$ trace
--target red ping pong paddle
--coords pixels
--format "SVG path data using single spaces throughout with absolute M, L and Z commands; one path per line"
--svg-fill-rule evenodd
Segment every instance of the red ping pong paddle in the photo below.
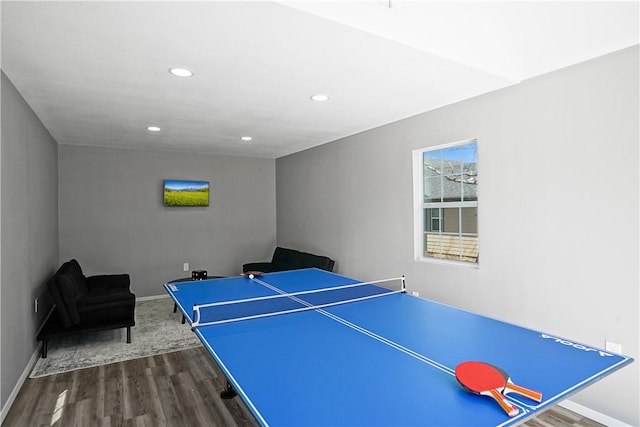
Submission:
M 481 362 L 472 361 L 468 361 L 459 364 L 455 369 L 455 376 L 459 383 L 466 389 L 476 394 L 492 397 L 510 417 L 517 415 L 519 410 L 508 401 L 500 391 L 506 387 L 506 381 L 500 372 L 495 369 L 491 366 Z
M 497 370 L 502 375 L 505 380 L 506 384 L 505 389 L 501 391 L 503 394 L 514 393 L 527 397 L 535 401 L 540 402 L 542 401 L 542 393 L 534 390 L 529 389 L 514 383 L 509 375 L 506 371 L 501 368 L 491 364 L 487 364 Z

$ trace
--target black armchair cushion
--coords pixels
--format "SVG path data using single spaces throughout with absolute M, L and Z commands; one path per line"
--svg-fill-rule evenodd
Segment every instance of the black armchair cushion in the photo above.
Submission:
M 319 268 L 328 271 L 332 271 L 335 263 L 333 260 L 325 256 L 321 256 L 286 248 L 276 247 L 271 262 L 260 262 L 248 263 L 243 265 L 243 272 L 255 271 L 268 272 L 291 270 L 307 268 Z

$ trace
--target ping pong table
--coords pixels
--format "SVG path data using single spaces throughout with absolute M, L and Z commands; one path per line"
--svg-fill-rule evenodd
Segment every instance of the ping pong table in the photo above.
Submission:
M 168 283 L 163 286 L 176 303 L 205 347 L 261 425 L 374 426 L 505 426 L 519 423 L 630 363 L 634 360 L 570 340 L 514 325 L 410 295 L 402 291 L 404 278 L 389 280 L 399 291 L 386 283 L 365 282 L 317 269 L 306 269 L 264 274 L 251 278 L 242 276 L 196 282 Z M 507 398 L 518 410 L 518 414 L 510 418 L 493 399 L 471 393 L 458 384 L 453 369 L 460 363 L 468 360 L 484 361 L 507 370 L 514 382 L 543 393 L 541 403 L 508 393 Z

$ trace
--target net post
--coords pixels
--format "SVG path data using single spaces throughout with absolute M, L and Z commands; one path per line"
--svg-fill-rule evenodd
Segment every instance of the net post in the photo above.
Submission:
M 405 277 L 403 274 L 401 277 L 401 287 L 402 293 L 406 293 L 406 284 Z
M 199 326 L 200 320 L 200 313 L 199 308 L 197 304 L 194 304 L 193 307 L 192 322 L 191 327 L 192 325 L 192 329 L 198 326 Z

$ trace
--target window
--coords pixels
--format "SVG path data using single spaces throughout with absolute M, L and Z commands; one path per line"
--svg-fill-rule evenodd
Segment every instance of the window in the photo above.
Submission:
M 415 244 L 416 260 L 434 259 L 477 264 L 479 253 L 477 210 L 478 206 L 477 140 L 470 140 L 413 151 L 414 163 Z

